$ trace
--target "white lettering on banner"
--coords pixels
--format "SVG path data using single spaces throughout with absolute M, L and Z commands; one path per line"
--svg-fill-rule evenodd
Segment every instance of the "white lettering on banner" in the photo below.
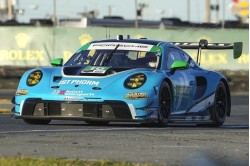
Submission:
M 83 85 L 87 85 L 98 86 L 99 84 L 99 82 L 98 81 L 86 80 L 62 80 L 57 84 L 63 85 L 72 84 Z

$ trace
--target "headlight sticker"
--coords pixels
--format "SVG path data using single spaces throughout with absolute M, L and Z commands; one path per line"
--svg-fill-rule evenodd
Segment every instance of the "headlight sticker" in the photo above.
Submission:
M 27 85 L 30 86 L 34 86 L 38 84 L 42 78 L 42 74 L 43 75 L 41 70 L 36 70 L 32 72 L 31 72 L 28 77 L 27 80 Z
M 127 78 L 124 83 L 124 86 L 129 89 L 136 89 L 141 87 L 146 81 L 146 75 L 142 73 L 137 73 L 139 74 L 135 74 Z

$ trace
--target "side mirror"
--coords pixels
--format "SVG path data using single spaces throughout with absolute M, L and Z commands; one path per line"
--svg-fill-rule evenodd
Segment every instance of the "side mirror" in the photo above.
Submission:
M 187 62 L 183 61 L 174 61 L 172 65 L 171 66 L 171 71 L 170 71 L 172 75 L 174 72 L 176 71 L 174 70 L 179 70 L 188 69 L 189 68 L 189 64 Z
M 53 67 L 62 66 L 63 64 L 63 59 L 61 58 L 55 58 L 57 59 L 53 59 L 51 60 L 51 64 Z

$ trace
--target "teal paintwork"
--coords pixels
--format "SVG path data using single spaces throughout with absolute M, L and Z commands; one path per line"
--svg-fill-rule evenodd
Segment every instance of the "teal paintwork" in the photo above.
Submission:
M 20 118 L 22 117 L 23 105 L 27 99 L 34 99 L 38 98 L 45 101 L 64 102 L 70 102 L 74 101 L 92 103 L 96 102 L 100 103 L 106 101 L 121 101 L 127 104 L 131 110 L 132 115 L 133 107 L 135 115 L 132 120 L 143 121 L 151 120 L 156 122 L 158 118 L 159 91 L 163 80 L 168 81 L 171 91 L 173 97 L 172 104 L 173 105 L 170 119 L 174 121 L 180 119 L 184 121 L 190 121 L 189 116 L 209 116 L 209 110 L 213 105 L 213 98 L 210 97 L 215 93 L 215 91 L 218 84 L 223 79 L 227 85 L 226 78 L 219 73 L 202 69 L 191 58 L 189 62 L 183 61 L 177 61 L 173 63 L 171 69 L 165 68 L 165 63 L 168 59 L 167 51 L 169 47 L 182 51 L 178 47 L 166 42 L 153 41 L 149 40 L 130 40 L 122 41 L 123 42 L 130 43 L 137 43 L 150 44 L 154 45 L 152 52 L 159 52 L 160 64 L 158 68 L 132 68 L 120 71 L 113 74 L 98 76 L 92 75 L 84 76 L 76 73 L 80 73 L 85 69 L 89 69 L 88 65 L 76 66 L 62 66 L 62 59 L 53 60 L 51 64 L 56 67 L 49 67 L 37 68 L 43 72 L 43 77 L 37 85 L 31 87 L 26 84 L 27 78 L 30 73 L 36 69 L 30 70 L 24 73 L 17 89 L 24 89 L 28 91 L 28 95 L 16 95 L 14 113 L 15 117 Z M 140 88 L 134 89 L 129 89 L 124 86 L 125 80 L 130 76 L 138 73 L 143 73 L 146 77 L 146 82 Z M 145 94 L 148 97 L 136 99 L 124 97 L 129 93 Z M 95 41 L 92 43 L 107 42 L 119 43 L 120 41 L 114 40 L 106 40 L 104 41 Z M 211 122 L 210 118 L 206 119 L 195 119 L 194 122 L 203 121 Z M 79 50 L 86 50 L 90 47 L 91 43 L 90 42 Z M 105 72 L 111 69 L 111 67 L 107 67 Z M 75 74 L 64 74 L 67 72 L 75 73 Z M 205 101 L 204 104 L 198 104 Z M 175 72 L 171 72 L 173 68 Z

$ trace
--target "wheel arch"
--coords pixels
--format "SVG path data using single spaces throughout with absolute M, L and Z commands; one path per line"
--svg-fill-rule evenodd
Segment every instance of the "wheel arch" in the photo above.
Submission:
M 171 78 L 165 77 L 167 78 L 164 78 L 162 82 L 165 81 L 170 85 L 171 91 L 172 93 L 173 91 L 173 85 L 170 79 Z
M 173 98 L 172 101 L 172 111 L 174 107 L 174 88 L 172 83 L 170 79 L 170 78 L 167 77 L 163 79 L 162 82 L 165 81 L 168 83 L 171 91 L 172 97 Z
M 167 126 L 170 117 L 173 110 L 173 98 L 174 100 L 173 93 L 173 87 L 172 83 L 170 79 L 166 77 L 167 78 L 163 78 L 161 82 L 160 87 L 158 91 L 158 124 L 160 127 L 164 127 Z M 166 94 L 167 95 L 162 95 L 162 94 Z M 168 105 L 170 104 L 171 106 Z
M 224 78 L 223 77 L 220 81 L 224 84 L 226 88 L 226 92 L 228 97 L 227 96 L 228 104 L 227 115 L 229 118 L 231 111 L 231 97 L 230 90 L 227 80 Z

